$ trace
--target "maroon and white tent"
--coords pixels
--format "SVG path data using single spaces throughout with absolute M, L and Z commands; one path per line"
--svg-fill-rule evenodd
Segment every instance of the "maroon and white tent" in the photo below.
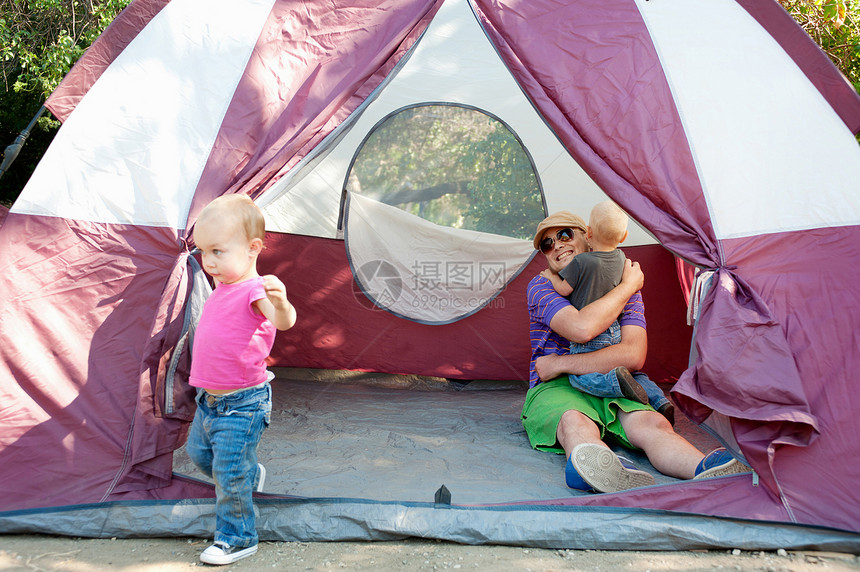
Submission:
M 656 486 L 608 495 L 578 495 L 562 486 L 560 459 L 530 451 L 518 429 L 522 387 L 475 400 L 479 393 L 460 392 L 438 404 L 428 392 L 368 393 L 358 388 L 339 405 L 375 398 L 374 424 L 405 415 L 400 429 L 417 431 L 431 404 L 479 423 L 418 447 L 448 462 L 427 472 L 408 462 L 355 462 L 349 468 L 382 492 L 350 487 L 336 457 L 305 480 L 296 450 L 272 451 L 273 460 L 293 458 L 293 476 L 258 499 L 262 539 L 382 539 L 408 536 L 574 548 L 805 547 L 860 551 L 860 398 L 854 373 L 859 371 L 860 237 L 860 96 L 774 0 L 408 0 L 329 2 L 290 0 L 135 0 L 87 52 L 46 104 L 64 125 L 0 228 L 0 354 L 0 532 L 39 532 L 99 536 L 211 533 L 213 487 L 175 469 L 192 415 L 187 330 L 207 286 L 192 258 L 191 229 L 201 208 L 221 193 L 248 193 L 267 213 L 267 246 L 260 269 L 281 276 L 299 313 L 298 326 L 278 336 L 270 365 L 307 372 L 350 370 L 471 381 L 521 382 L 527 378 L 528 346 L 525 286 L 542 267 L 527 234 L 545 214 L 562 208 L 583 214 L 608 195 L 636 219 L 624 251 L 645 268 L 650 345 L 646 370 L 655 380 L 673 383 L 672 395 L 685 415 L 747 462 L 753 474 L 698 482 L 661 479 Z M 481 173 L 464 192 L 458 181 L 395 181 L 387 191 L 372 182 L 374 135 L 392 137 L 398 121 L 427 136 L 413 147 L 433 150 L 433 121 L 468 121 L 473 137 L 502 137 L 522 153 L 473 164 Z M 494 425 L 514 436 L 484 457 L 536 465 L 551 483 L 541 494 L 538 475 L 519 482 L 514 464 L 494 482 L 492 471 L 457 490 L 463 450 L 492 440 Z M 523 190 L 503 200 L 481 197 L 481 180 L 526 167 Z M 397 488 L 385 466 L 402 478 L 444 484 L 437 493 Z M 308 448 L 323 456 L 358 415 L 328 426 L 330 437 Z M 396 423 L 372 454 L 385 460 L 401 446 Z M 283 409 L 295 412 L 306 385 L 283 382 Z M 466 200 L 489 200 L 497 219 L 491 226 Z M 681 288 L 675 262 L 696 266 L 695 280 Z M 310 400 L 307 424 L 326 407 Z

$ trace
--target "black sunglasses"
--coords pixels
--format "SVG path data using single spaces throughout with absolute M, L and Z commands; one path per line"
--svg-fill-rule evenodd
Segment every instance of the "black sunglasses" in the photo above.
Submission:
M 564 242 L 568 242 L 574 238 L 574 230 L 571 228 L 563 228 L 556 232 L 555 239 L 548 237 L 544 238 L 539 244 L 541 253 L 545 254 L 549 253 L 554 247 L 555 241 Z

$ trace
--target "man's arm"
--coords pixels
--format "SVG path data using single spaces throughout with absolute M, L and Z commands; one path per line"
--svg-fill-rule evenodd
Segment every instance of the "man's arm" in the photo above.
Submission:
M 585 308 L 578 310 L 572 306 L 566 307 L 556 313 L 552 318 L 549 325 L 551 329 L 568 340 L 579 343 L 586 343 L 608 328 L 611 324 L 621 313 L 629 298 L 643 286 L 644 276 L 637 262 L 632 262 L 626 259 L 621 283 L 603 297 L 589 304 Z
M 627 367 L 631 371 L 637 371 L 643 367 L 647 353 L 647 331 L 639 325 L 626 325 L 621 327 L 621 342 L 595 351 L 581 354 L 548 355 L 538 358 L 535 363 L 535 370 L 542 381 L 553 379 L 564 374 L 582 375 L 595 372 L 606 373 L 619 366 Z

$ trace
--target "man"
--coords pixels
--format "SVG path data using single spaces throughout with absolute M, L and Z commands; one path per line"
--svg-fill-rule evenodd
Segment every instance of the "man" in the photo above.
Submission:
M 647 405 L 624 398 L 601 398 L 579 392 L 570 386 L 567 375 L 609 371 L 621 365 L 634 372 L 643 366 L 648 351 L 642 298 L 639 291 L 645 279 L 638 264 L 627 260 L 621 283 L 604 297 L 579 310 L 557 293 L 548 279 L 540 275 L 532 279 L 527 290 L 532 350 L 529 391 L 523 407 L 522 420 L 532 446 L 537 449 L 567 454 L 568 460 L 565 471 L 566 483 L 573 488 L 607 493 L 655 483 L 653 476 L 619 457 L 605 444 L 604 439 L 644 451 L 652 465 L 663 474 L 684 479 L 723 476 L 748 470 L 722 448 L 706 456 L 673 430 L 668 420 Z M 585 222 L 579 217 L 565 210 L 546 217 L 539 225 L 533 242 L 546 258 L 549 271 L 556 274 L 578 254 L 587 251 Z M 587 354 L 569 354 L 569 341 L 584 343 L 605 330 L 620 315 L 622 342 Z

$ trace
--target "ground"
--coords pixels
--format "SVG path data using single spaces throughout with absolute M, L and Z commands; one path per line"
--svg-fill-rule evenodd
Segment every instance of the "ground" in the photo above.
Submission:
M 639 572 L 691 571 L 800 572 L 839 572 L 860 570 L 860 555 L 817 552 L 799 552 L 685 551 L 671 552 L 560 550 L 499 546 L 466 546 L 443 542 L 412 539 L 395 542 L 340 542 L 336 543 L 264 542 L 256 555 L 229 566 L 211 567 L 198 563 L 198 554 L 208 543 L 200 539 L 181 538 L 161 539 L 88 539 L 27 535 L 0 535 L 0 571 L 127 572 L 178 572 L 206 568 L 237 572 L 269 569 L 282 570 L 333 571 L 343 570 L 404 571 L 476 570 L 481 571 L 549 571 L 570 570 L 586 572 L 632 571 Z

